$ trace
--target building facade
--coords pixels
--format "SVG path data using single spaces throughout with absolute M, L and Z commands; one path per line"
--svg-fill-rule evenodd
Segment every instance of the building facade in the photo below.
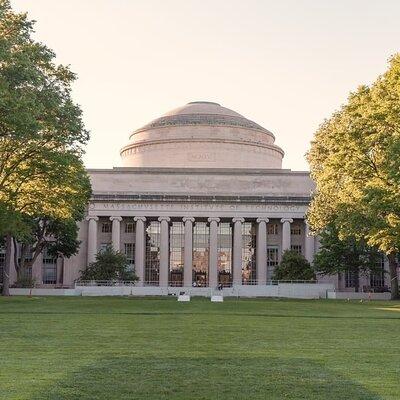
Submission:
M 85 220 L 80 223 L 79 238 L 81 242 L 79 253 L 69 259 L 50 260 L 45 254 L 33 265 L 32 274 L 38 283 L 45 286 L 72 286 L 79 277 L 79 272 L 94 260 L 97 252 L 109 245 L 125 253 L 139 278 L 138 285 L 159 286 L 206 287 L 245 285 L 263 285 L 270 281 L 284 251 L 290 248 L 302 254 L 311 262 L 318 247 L 318 239 L 310 235 L 305 217 L 314 185 L 307 172 L 297 172 L 282 168 L 283 150 L 276 145 L 274 135 L 266 129 L 231 110 L 212 102 L 193 102 L 168 113 L 132 133 L 127 144 L 121 149 L 122 168 L 89 170 L 93 191 Z M 338 288 L 351 290 L 351 277 L 320 277 L 323 282 L 334 282 Z M 361 285 L 369 285 L 374 277 L 362 277 Z

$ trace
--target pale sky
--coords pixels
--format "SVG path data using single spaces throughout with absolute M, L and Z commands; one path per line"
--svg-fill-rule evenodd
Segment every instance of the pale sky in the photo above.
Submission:
M 400 50 L 400 0 L 118 0 L 10 0 L 17 11 L 28 11 L 30 18 L 37 20 L 35 37 L 44 42 L 57 53 L 57 62 L 71 65 L 72 70 L 78 74 L 78 80 L 74 85 L 74 98 L 83 108 L 85 124 L 92 134 L 84 163 L 91 168 L 109 168 L 120 165 L 119 149 L 128 142 L 129 133 L 173 108 L 198 100 L 213 101 L 232 109 L 272 131 L 276 137 L 276 143 L 285 150 L 284 169 L 308 170 L 304 155 L 317 126 L 345 101 L 349 92 L 361 84 L 371 82 L 386 69 L 388 57 Z

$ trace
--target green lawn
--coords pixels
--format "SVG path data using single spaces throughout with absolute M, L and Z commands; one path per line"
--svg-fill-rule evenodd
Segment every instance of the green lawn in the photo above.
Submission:
M 212 303 L 207 299 L 195 299 L 190 303 L 179 303 L 174 299 L 98 298 L 13 298 L 0 298 L 0 399 L 84 399 L 178 399 L 187 400 L 210 399 L 350 399 L 400 399 L 400 303 L 378 302 L 301 301 L 281 300 L 226 300 L 223 304 Z

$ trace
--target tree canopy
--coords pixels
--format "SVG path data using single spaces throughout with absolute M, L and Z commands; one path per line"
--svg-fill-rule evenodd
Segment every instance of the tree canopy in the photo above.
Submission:
M 316 189 L 308 215 L 308 220 L 314 232 L 320 233 L 330 224 L 335 224 L 340 238 L 351 237 L 365 241 L 370 246 L 375 247 L 388 256 L 391 278 L 392 298 L 399 297 L 396 257 L 400 250 L 400 68 L 400 54 L 391 57 L 389 69 L 370 86 L 362 86 L 349 96 L 347 103 L 320 126 L 315 135 L 308 158 L 311 168 L 311 176 L 316 183 Z
M 358 291 L 359 280 L 357 279 L 359 275 L 377 271 L 378 262 L 382 255 L 374 248 L 369 246 L 362 240 L 357 240 L 353 237 L 339 238 L 338 231 L 335 225 L 329 225 L 320 235 L 320 246 L 319 251 L 314 255 L 313 267 L 316 272 L 322 275 L 331 275 L 349 272 L 354 273 L 356 287 L 354 288 Z
M 32 38 L 34 22 L 29 20 L 26 14 L 13 12 L 8 0 L 0 0 L 0 214 L 1 232 L 6 238 L 6 261 L 4 289 L 7 293 L 9 270 L 11 237 L 17 237 L 29 230 L 24 224 L 28 217 L 35 219 L 72 220 L 77 213 L 81 213 L 88 201 L 91 191 L 89 180 L 81 159 L 84 147 L 89 137 L 83 122 L 81 109 L 71 98 L 71 86 L 76 77 L 67 66 L 55 64 L 55 52 Z M 18 216 L 19 224 L 7 224 L 8 215 Z

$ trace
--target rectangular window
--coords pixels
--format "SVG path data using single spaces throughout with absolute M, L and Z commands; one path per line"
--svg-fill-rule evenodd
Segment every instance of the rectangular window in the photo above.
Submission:
M 184 223 L 179 221 L 175 221 L 177 222 L 172 222 L 169 229 L 170 229 L 170 252 L 169 275 L 169 286 L 183 286 L 183 280 L 184 258 Z
M 125 233 L 134 233 L 134 223 L 132 222 L 126 222 L 125 225 Z
M 135 248 L 134 243 L 124 243 L 124 253 L 127 258 L 128 263 L 132 265 L 134 264 L 134 250 Z
M 18 246 L 17 252 L 18 258 L 18 263 L 21 263 L 22 259 L 21 258 L 23 251 L 25 254 L 25 258 L 24 256 L 25 262 L 25 266 L 23 270 L 21 271 L 21 275 L 26 277 L 27 278 L 32 278 L 32 266 L 27 266 L 27 264 L 31 264 L 32 262 L 33 256 L 33 252 L 31 246 L 29 246 L 29 248 L 24 251 L 23 250 L 21 246 Z
M 112 224 L 109 222 L 103 222 L 101 226 L 101 232 L 104 233 L 111 233 L 112 231 Z
M 209 262 L 209 239 L 210 231 L 209 227 L 206 222 L 198 222 L 196 221 L 194 225 L 193 234 L 193 257 L 192 280 L 194 286 L 208 286 Z
M 357 273 L 353 271 L 349 271 L 349 270 L 345 272 L 345 287 L 347 288 L 351 288 L 356 287 L 356 285 L 358 278 Z
M 299 254 L 302 254 L 302 246 L 300 245 L 291 245 L 291 250 L 294 251 Z
M 267 224 L 267 234 L 270 235 L 277 235 L 278 233 L 278 224 L 274 223 L 270 224 Z
M 291 235 L 301 235 L 301 226 L 298 224 L 292 224 L 291 227 Z
M 278 254 L 278 247 L 276 246 L 268 246 L 267 249 L 267 280 L 271 280 L 273 276 L 275 268 L 279 263 Z
M 99 252 L 102 252 L 106 250 L 107 248 L 107 247 L 111 246 L 111 243 L 101 243 L 100 245 Z
M 43 254 L 42 276 L 42 280 L 43 284 L 56 284 L 57 282 L 57 258 L 49 254 L 47 249 L 44 249 Z
M 144 283 L 147 285 L 152 285 L 159 286 L 159 278 L 160 256 L 160 221 L 150 221 L 147 223 L 146 234 L 146 246 L 145 269 L 145 274 Z
M 218 247 L 218 283 L 223 285 L 225 287 L 231 286 L 232 282 L 232 225 L 228 222 L 221 222 L 218 226 L 218 233 L 217 237 Z
M 256 284 L 256 239 L 255 224 L 251 222 L 244 222 L 242 225 L 242 284 Z
M 382 255 L 377 262 L 377 267 L 376 271 L 372 272 L 370 276 L 370 284 L 371 288 L 373 288 L 378 289 L 378 288 L 382 289 L 385 285 L 385 279 L 384 260 L 384 256 Z

